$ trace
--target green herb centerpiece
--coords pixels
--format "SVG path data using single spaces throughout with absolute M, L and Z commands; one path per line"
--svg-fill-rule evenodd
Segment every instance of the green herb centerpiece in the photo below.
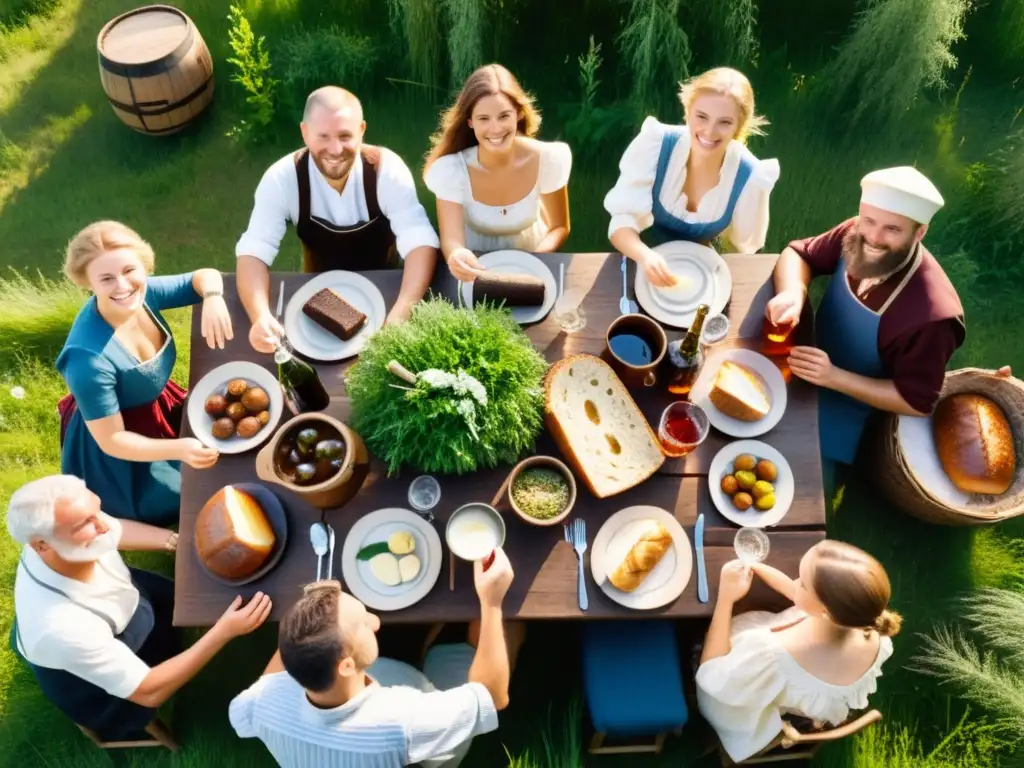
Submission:
M 543 376 L 549 366 L 507 310 L 489 305 L 458 309 L 444 298 L 432 298 L 416 305 L 408 322 L 382 327 L 368 340 L 357 361 L 346 373 L 346 387 L 351 403 L 353 425 L 371 451 L 387 464 L 389 476 L 405 466 L 424 472 L 459 474 L 514 461 L 526 450 L 531 449 L 543 423 Z M 412 385 L 392 372 L 393 361 L 416 376 Z

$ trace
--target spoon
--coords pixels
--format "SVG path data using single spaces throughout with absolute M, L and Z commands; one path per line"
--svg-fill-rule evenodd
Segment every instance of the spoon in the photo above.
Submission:
M 317 581 L 321 580 L 323 556 L 328 552 L 328 535 L 326 530 L 321 522 L 317 522 L 311 525 L 310 532 L 310 539 L 314 552 L 318 556 L 317 575 Z
M 619 307 L 621 315 L 638 313 L 638 307 L 636 303 L 628 299 L 627 288 L 627 256 L 622 256 L 621 268 L 622 278 L 622 297 L 620 298 Z

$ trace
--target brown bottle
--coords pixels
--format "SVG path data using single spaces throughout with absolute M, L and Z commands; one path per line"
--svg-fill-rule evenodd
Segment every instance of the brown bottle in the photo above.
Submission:
M 700 371 L 704 357 L 700 339 L 705 319 L 710 309 L 708 304 L 700 304 L 693 322 L 683 339 L 671 343 L 668 348 L 667 362 L 669 369 L 668 392 L 678 395 L 688 395 Z

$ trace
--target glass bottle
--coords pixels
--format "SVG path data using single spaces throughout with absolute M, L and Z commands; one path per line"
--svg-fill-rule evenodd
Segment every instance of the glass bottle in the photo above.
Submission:
M 324 410 L 330 403 L 330 398 L 317 373 L 310 365 L 296 357 L 286 339 L 281 338 L 276 347 L 274 357 L 278 370 L 278 380 L 289 408 L 297 415 L 307 412 Z
M 708 304 L 700 304 L 697 310 L 695 318 L 683 339 L 673 342 L 669 345 L 667 358 L 670 371 L 668 383 L 668 392 L 678 395 L 688 395 L 698 375 L 704 359 L 704 353 L 700 341 L 704 322 L 710 308 Z

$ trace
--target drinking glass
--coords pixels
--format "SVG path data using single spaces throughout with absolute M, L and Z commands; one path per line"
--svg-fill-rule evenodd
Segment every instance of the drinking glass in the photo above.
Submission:
M 781 356 L 788 355 L 794 345 L 789 339 L 795 326 L 791 325 L 776 325 L 766 315 L 762 326 L 763 344 L 763 350 L 766 355 L 773 356 Z
M 710 424 L 706 412 L 699 406 L 687 401 L 678 401 L 671 404 L 663 411 L 658 428 L 658 437 L 664 455 L 671 458 L 682 457 L 692 452 L 705 440 L 709 432 Z
M 583 300 L 585 295 L 582 291 L 571 289 L 563 292 L 556 301 L 553 310 L 554 318 L 559 327 L 566 333 L 578 332 L 586 327 L 587 321 L 586 314 L 582 307 Z
M 754 527 L 742 527 L 737 532 L 734 539 L 734 548 L 739 559 L 746 564 L 760 563 L 766 559 L 770 550 L 770 541 L 763 529 Z

